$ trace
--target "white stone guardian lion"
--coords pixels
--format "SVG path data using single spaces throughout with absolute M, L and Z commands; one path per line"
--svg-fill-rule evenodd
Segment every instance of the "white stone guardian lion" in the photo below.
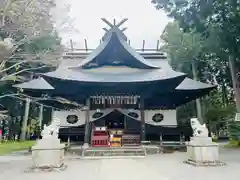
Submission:
M 206 124 L 201 125 L 197 118 L 191 118 L 191 126 L 193 130 L 193 136 L 198 137 L 208 137 L 208 134 L 209 132 L 206 126 Z
M 60 120 L 58 118 L 54 118 L 52 122 L 49 126 L 45 125 L 44 126 L 44 127 L 41 133 L 42 137 L 43 138 L 47 138 L 51 137 L 58 138 L 58 136 L 60 125 Z

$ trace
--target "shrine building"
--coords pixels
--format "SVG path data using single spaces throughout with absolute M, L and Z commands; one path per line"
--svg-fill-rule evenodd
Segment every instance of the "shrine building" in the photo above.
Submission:
M 110 29 L 103 28 L 106 31 L 99 46 L 95 50 L 77 51 L 71 51 L 64 54 L 60 65 L 55 71 L 42 74 L 40 78 L 14 86 L 22 89 L 26 92 L 39 92 L 43 94 L 47 94 L 52 97 L 63 97 L 83 105 L 80 109 L 54 111 L 52 114 L 52 120 L 59 118 L 61 123 L 59 135 L 61 139 L 70 139 L 73 141 L 81 141 L 92 146 L 121 146 L 129 144 L 139 144 L 143 141 L 159 140 L 163 134 L 178 133 L 184 135 L 185 129 L 178 126 L 176 108 L 184 104 L 208 94 L 215 86 L 203 83 L 187 78 L 186 74 L 174 71 L 168 62 L 166 55 L 158 50 L 137 50 L 132 48 L 124 32 L 126 28 L 120 28 L 126 19 L 118 23 L 114 22 L 113 24 L 104 19 L 102 20 L 108 24 Z

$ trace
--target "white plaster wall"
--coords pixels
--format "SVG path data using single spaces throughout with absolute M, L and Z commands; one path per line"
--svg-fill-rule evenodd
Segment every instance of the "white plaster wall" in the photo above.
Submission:
M 85 112 L 83 111 L 53 111 L 52 117 L 53 119 L 57 118 L 60 119 L 60 126 L 63 127 L 69 127 L 80 126 L 84 124 L 85 122 Z M 74 124 L 72 124 L 68 123 L 66 119 L 68 115 L 77 115 L 78 117 L 78 122 Z
M 84 111 L 80 111 L 81 110 L 77 111 L 53 111 L 52 116 L 53 121 L 56 118 L 60 119 L 60 126 L 63 127 L 71 127 L 80 126 L 85 124 L 85 116 L 86 112 Z M 67 118 L 68 115 L 77 115 L 78 117 L 78 122 L 74 124 L 72 124 L 68 123 L 66 118 Z M 104 115 L 106 115 L 112 112 L 115 109 L 106 109 L 101 111 L 102 113 L 103 111 Z M 97 111 L 89 111 L 90 115 L 89 119 L 90 123 L 92 121 L 98 120 L 93 118 L 92 119 L 92 115 Z
M 149 124 L 157 126 L 176 126 L 177 124 L 177 114 L 175 109 L 173 110 L 146 110 L 145 113 L 145 121 L 148 125 Z M 156 113 L 160 113 L 163 114 L 164 118 L 163 121 L 157 123 L 152 120 L 152 118 Z
M 177 124 L 176 110 L 145 110 L 145 121 L 148 125 L 149 124 L 157 126 L 176 126 Z M 81 111 L 53 111 L 52 117 L 53 119 L 57 118 L 60 119 L 60 126 L 63 127 L 71 127 L 84 125 L 85 121 L 85 113 L 87 112 Z M 78 117 L 78 122 L 74 124 L 72 124 L 68 123 L 66 119 L 68 115 L 77 115 Z M 164 117 L 163 121 L 158 123 L 154 122 L 152 119 L 152 117 L 157 113 L 162 113 Z M 102 113 L 103 111 L 105 115 L 113 111 L 115 109 L 104 109 L 106 110 L 101 110 Z M 92 118 L 93 113 L 97 112 L 95 111 L 90 111 L 90 119 L 88 120 L 92 121 L 97 120 Z M 121 110 L 123 114 L 127 114 L 127 111 L 129 110 L 124 109 L 126 110 Z M 137 110 L 133 112 L 135 112 L 140 115 L 140 113 L 141 112 Z M 140 120 L 140 116 L 139 117 L 137 120 L 141 121 Z

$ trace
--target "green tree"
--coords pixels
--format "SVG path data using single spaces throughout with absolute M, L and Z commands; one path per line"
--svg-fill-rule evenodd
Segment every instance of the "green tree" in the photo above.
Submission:
M 184 32 L 180 27 L 177 21 L 175 21 L 168 24 L 165 29 L 161 37 L 164 41 L 164 45 L 162 48 L 163 51 L 166 51 L 169 56 L 169 60 L 172 66 L 176 70 L 181 71 L 186 73 L 190 77 L 194 79 L 192 65 L 193 59 L 196 67 L 195 72 L 200 80 L 207 82 L 214 82 L 219 85 L 219 89 L 211 93 L 209 97 L 204 98 L 201 104 L 205 105 L 204 106 L 204 112 L 202 114 L 204 118 L 214 132 L 217 132 L 222 125 L 227 121 L 231 120 L 234 112 L 235 112 L 233 107 L 231 103 L 231 83 L 227 83 L 231 77 L 228 66 L 226 65 L 225 61 L 221 64 L 219 58 L 220 54 L 216 45 L 212 46 L 212 41 L 209 40 L 214 38 L 214 34 L 208 39 L 203 39 L 200 33 L 193 32 Z M 185 120 L 190 118 L 194 116 L 195 108 L 196 106 L 192 103 L 190 103 L 178 108 L 178 115 L 179 123 L 186 123 Z
M 26 131 L 29 137 L 28 136 L 28 140 L 30 137 L 35 135 L 36 136 L 40 136 L 40 130 L 41 132 L 39 124 L 39 120 L 35 119 L 31 119 L 29 125 L 28 123 L 27 129 Z
M 44 68 L 49 65 L 56 65 L 56 60 L 59 59 L 60 55 L 59 51 L 62 51 L 61 40 L 56 31 L 61 31 L 61 27 L 56 27 L 54 19 L 54 10 L 56 9 L 55 0 L 3 0 L 0 4 L 1 17 L 0 26 L 0 79 L 3 83 L 7 80 L 15 80 L 19 78 L 17 75 L 27 71 Z M 66 29 L 68 19 L 64 18 L 67 21 L 60 24 Z
M 207 40 L 213 33 L 215 38 L 213 42 L 217 44 L 219 50 L 217 56 L 220 54 L 225 54 L 225 58 L 219 58 L 220 63 L 223 61 L 227 61 L 231 71 L 232 82 L 232 86 L 235 90 L 236 104 L 237 109 L 240 113 L 240 93 L 239 82 L 237 82 L 237 74 L 239 70 L 240 65 L 236 65 L 240 62 L 238 57 L 240 52 L 239 40 L 240 38 L 240 30 L 239 26 L 240 22 L 239 14 L 240 10 L 240 1 L 231 1 L 227 0 L 217 1 L 193 0 L 153 0 L 152 1 L 158 9 L 163 9 L 171 17 L 178 21 L 181 28 L 185 31 L 191 32 L 193 31 L 199 33 Z
M 58 53 L 62 50 L 61 40 L 57 32 L 62 30 L 60 26 L 56 27 L 54 11 L 56 9 L 55 0 L 2 0 L 0 3 L 0 83 L 0 91 L 1 95 L 13 93 L 12 84 L 16 81 L 27 81 L 31 79 L 32 75 L 36 72 L 41 72 L 48 71 L 52 66 L 56 66 L 57 61 L 62 53 Z M 20 104 L 24 107 L 24 100 L 19 101 L 12 98 L 7 97 L 0 100 L 9 111 L 9 116 L 8 121 L 10 125 L 20 123 L 20 117 L 22 117 L 24 112 L 22 108 L 18 108 Z M 37 115 L 33 113 L 34 109 L 31 103 L 30 112 L 30 118 L 34 119 Z M 64 18 L 65 22 L 61 22 L 61 24 L 65 29 L 68 25 L 68 19 Z M 66 15 L 67 11 L 62 13 Z M 17 129 L 20 131 L 19 127 L 13 129 Z

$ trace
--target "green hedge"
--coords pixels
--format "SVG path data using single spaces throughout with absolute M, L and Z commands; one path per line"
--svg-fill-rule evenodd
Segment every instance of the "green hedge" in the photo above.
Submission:
M 26 150 L 33 146 L 35 143 L 35 141 L 21 141 L 17 142 L 19 141 L 13 142 L 15 141 L 11 141 L 7 142 L 4 142 L 0 143 L 0 155 L 10 154 L 10 153 L 23 150 Z
M 228 145 L 227 143 L 226 147 L 238 148 L 239 147 L 240 149 L 240 122 L 238 121 L 230 121 L 232 122 L 228 122 L 228 134 L 230 139 Z
M 236 141 L 240 140 L 240 121 L 231 121 L 229 122 L 228 123 L 228 134 L 230 138 L 231 139 L 235 141 Z
M 229 143 L 226 145 L 225 146 L 225 147 L 230 148 L 240 148 L 240 140 L 236 140 L 230 139 Z

